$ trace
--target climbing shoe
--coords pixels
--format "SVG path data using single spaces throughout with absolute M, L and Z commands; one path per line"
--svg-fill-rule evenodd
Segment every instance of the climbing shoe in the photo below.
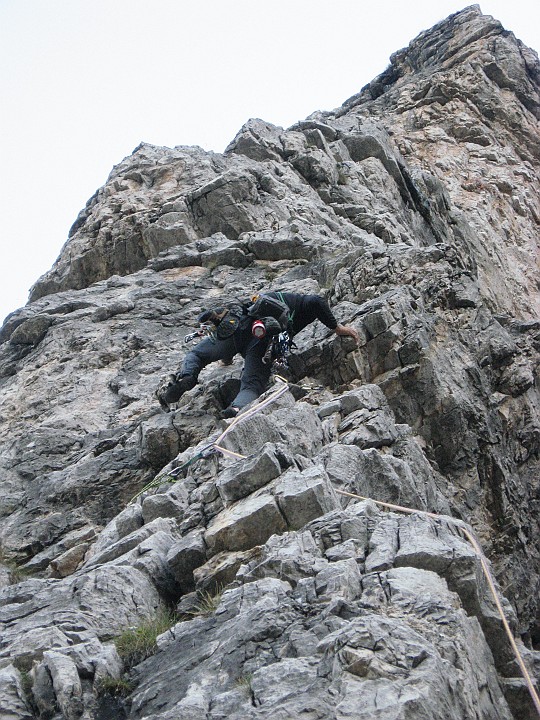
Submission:
M 156 392 L 156 396 L 162 408 L 168 412 L 171 404 L 177 402 L 185 392 L 193 388 L 196 384 L 196 379 L 190 375 L 180 376 L 170 375 L 158 388 Z
M 237 408 L 231 405 L 226 408 L 222 411 L 221 410 L 220 416 L 221 418 L 226 419 L 233 418 L 237 416 L 239 412 L 239 408 Z

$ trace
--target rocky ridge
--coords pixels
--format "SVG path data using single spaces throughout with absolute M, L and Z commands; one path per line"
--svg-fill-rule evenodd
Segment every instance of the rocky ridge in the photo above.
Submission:
M 538 459 L 540 443 L 538 372 L 540 334 L 538 278 L 540 65 L 536 55 L 475 5 L 445 20 L 393 56 L 389 69 L 336 111 L 316 114 L 286 130 L 255 119 L 248 122 L 221 156 L 198 148 L 140 146 L 117 167 L 80 214 L 54 267 L 33 286 L 30 303 L 9 317 L 0 332 L 1 437 L 0 716 L 8 718 L 292 718 L 490 718 L 536 717 L 471 546 L 448 517 L 471 523 L 491 561 L 505 596 L 507 613 L 531 673 L 538 678 L 540 551 L 538 540 Z M 226 449 L 247 459 L 215 455 L 194 459 L 225 428 L 217 415 L 235 393 L 240 366 L 206 368 L 202 384 L 185 395 L 174 413 L 162 414 L 152 395 L 162 375 L 182 360 L 183 341 L 201 310 L 221 297 L 269 288 L 325 293 L 340 320 L 354 325 L 362 337 L 359 347 L 315 324 L 296 337 L 290 391 L 227 434 Z M 112 639 L 173 607 L 178 621 L 158 637 L 156 654 L 128 668 Z M 389 512 L 339 491 L 437 513 L 441 519 Z M 179 477 L 129 502 L 149 481 L 184 465 Z M 105 680 L 129 678 L 128 699 L 103 692 Z M 211 612 L 200 607 L 203 598 L 213 598 Z

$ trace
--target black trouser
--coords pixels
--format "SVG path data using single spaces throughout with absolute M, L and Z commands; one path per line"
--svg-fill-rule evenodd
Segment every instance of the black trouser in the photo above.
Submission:
M 203 368 L 210 363 L 220 360 L 230 360 L 239 352 L 245 360 L 241 378 L 240 390 L 236 397 L 231 404 L 235 407 L 241 408 L 257 398 L 263 393 L 267 386 L 271 370 L 271 365 L 261 362 L 268 345 L 268 341 L 253 338 L 250 327 L 237 330 L 230 338 L 224 339 L 205 338 L 190 352 L 185 357 L 181 371 L 181 376 L 190 375 L 196 379 Z

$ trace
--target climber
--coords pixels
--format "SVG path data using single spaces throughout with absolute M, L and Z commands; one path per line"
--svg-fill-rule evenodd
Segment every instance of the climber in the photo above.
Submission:
M 195 387 L 200 372 L 209 363 L 220 360 L 229 365 L 237 352 L 243 356 L 244 362 L 239 393 L 228 407 L 220 415 L 226 419 L 236 416 L 239 410 L 260 396 L 267 386 L 271 370 L 271 363 L 265 362 L 265 354 L 272 336 L 286 328 L 290 339 L 311 323 L 318 319 L 339 336 L 349 336 L 359 343 L 359 335 L 355 329 L 338 323 L 326 301 L 321 296 L 282 292 L 270 292 L 257 296 L 259 303 L 251 302 L 205 311 L 199 318 L 200 323 L 212 322 L 217 332 L 203 339 L 186 356 L 179 372 L 157 390 L 156 395 L 163 409 L 168 411 L 170 404 L 178 401 L 183 393 Z

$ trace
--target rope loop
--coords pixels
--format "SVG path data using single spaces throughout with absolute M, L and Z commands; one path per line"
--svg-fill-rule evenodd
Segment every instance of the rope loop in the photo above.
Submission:
M 440 521 L 444 520 L 458 528 L 463 535 L 473 548 L 479 560 L 503 625 L 522 675 L 524 679 L 538 715 L 540 718 L 540 698 L 516 642 L 505 614 L 488 561 L 479 543 L 463 521 L 447 516 L 443 516 L 430 512 L 379 501 L 352 493 L 340 490 L 335 490 L 338 494 L 371 502 L 387 509 L 410 514 L 419 514 Z
M 353 493 L 336 489 L 337 494 L 349 497 L 371 502 L 386 509 L 409 514 L 417 514 L 425 516 L 440 522 L 445 521 L 455 526 L 472 546 L 479 560 L 507 636 L 519 667 L 539 717 L 540 717 L 540 699 L 507 620 L 503 608 L 488 561 L 479 543 L 463 521 L 447 516 L 376 500 Z M 228 434 L 239 424 L 251 418 L 263 409 L 278 399 L 288 391 L 288 380 L 276 374 L 275 378 L 280 386 L 267 397 L 259 402 L 246 412 L 238 415 L 222 433 L 193 457 L 178 467 L 157 477 L 149 483 L 130 500 L 131 504 L 148 490 L 158 486 L 164 482 L 176 482 L 178 476 L 182 470 L 200 459 L 206 458 L 217 453 L 237 459 L 245 459 L 246 456 L 224 448 L 221 444 Z
M 249 419 L 283 395 L 288 389 L 288 383 L 286 379 L 280 376 L 275 376 L 280 386 L 266 398 L 255 405 L 249 410 L 237 416 L 224 431 L 218 436 L 216 440 L 208 444 L 193 457 L 179 466 L 167 472 L 160 474 L 146 485 L 137 493 L 132 497 L 128 504 L 132 503 L 148 491 L 165 483 L 172 483 L 176 482 L 179 474 L 187 467 L 200 459 L 205 459 L 216 453 L 221 453 L 222 455 L 238 459 L 245 459 L 246 456 L 224 448 L 221 444 L 223 440 L 235 426 Z

